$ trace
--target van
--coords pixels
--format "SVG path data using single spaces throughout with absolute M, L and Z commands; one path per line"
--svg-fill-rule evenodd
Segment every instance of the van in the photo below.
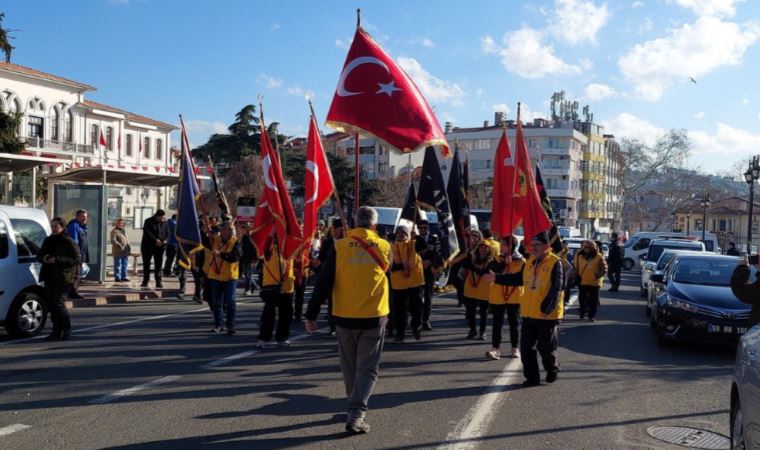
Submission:
M 48 217 L 45 211 L 33 208 L 25 208 L 0 205 L 0 323 L 13 337 L 30 337 L 39 333 L 45 326 L 47 315 L 47 308 L 44 299 L 44 291 L 39 282 L 39 273 L 41 265 L 36 258 L 44 240 L 51 232 Z
M 479 229 L 490 229 L 492 220 L 492 211 L 489 209 L 470 209 L 471 217 L 474 216 L 477 220 L 473 222 L 471 218 L 471 223 L 477 222 Z
M 435 234 L 441 237 L 440 228 L 438 221 L 438 217 L 437 213 L 433 212 L 427 212 L 427 219 L 429 223 L 430 227 L 430 232 Z M 480 230 L 480 225 L 478 220 L 476 216 L 471 214 L 470 217 L 470 229 Z
M 640 260 L 640 256 L 646 254 L 651 243 L 654 239 L 665 238 L 685 238 L 701 241 L 702 234 L 701 230 L 687 234 L 678 232 L 637 232 L 626 241 L 624 245 L 624 255 L 623 268 L 627 270 L 633 269 Z M 710 252 L 721 253 L 717 238 L 713 233 L 706 233 L 703 243 L 706 251 Z
M 380 237 L 393 241 L 395 229 L 398 225 L 404 225 L 412 227 L 411 221 L 401 218 L 402 209 L 395 207 L 372 207 L 378 212 L 378 222 L 376 227 L 376 231 Z M 423 209 L 418 209 L 418 220 L 429 220 L 429 215 Z

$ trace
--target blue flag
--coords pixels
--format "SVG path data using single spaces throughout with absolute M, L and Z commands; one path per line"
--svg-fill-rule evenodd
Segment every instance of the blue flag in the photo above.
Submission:
M 178 264 L 188 270 L 191 264 L 191 255 L 196 252 L 202 250 L 201 234 L 198 223 L 196 202 L 200 197 L 200 191 L 195 174 L 183 120 L 180 118 L 182 127 L 181 150 L 181 165 L 179 175 L 179 185 L 177 207 L 177 221 L 175 233 L 178 244 Z

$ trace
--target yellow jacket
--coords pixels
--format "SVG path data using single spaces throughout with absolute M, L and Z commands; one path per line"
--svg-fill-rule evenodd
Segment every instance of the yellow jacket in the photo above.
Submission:
M 575 275 L 581 277 L 580 285 L 585 286 L 595 286 L 602 287 L 607 268 L 606 262 L 599 251 L 594 257 L 588 258 L 579 252 L 575 256 L 573 264 L 575 271 Z
M 497 305 L 508 304 L 520 304 L 524 290 L 524 286 L 508 286 L 500 285 L 497 283 L 492 283 L 489 295 L 489 303 Z M 503 273 L 520 273 L 525 265 L 525 261 L 522 259 L 513 259 L 511 263 L 507 266 L 505 268 Z
M 293 259 L 282 259 L 277 248 L 273 247 L 269 254 L 269 258 L 264 257 L 263 278 L 263 286 L 272 286 L 281 285 L 280 293 L 287 294 L 294 292 L 295 277 L 293 267 Z
M 489 258 L 485 264 L 478 266 L 471 260 L 465 263 L 464 270 L 465 277 L 463 281 L 464 287 L 464 296 L 473 299 L 483 301 L 489 301 L 491 288 L 492 283 L 485 282 L 479 272 L 489 267 L 492 263 L 493 259 Z
M 404 242 L 395 242 L 391 244 L 393 265 L 402 264 L 407 262 L 411 262 L 413 266 L 409 272 L 403 269 L 397 270 L 391 269 L 390 275 L 391 281 L 391 289 L 400 290 L 412 288 L 424 285 L 424 277 L 422 260 L 419 254 L 415 250 L 415 240 L 411 239 Z
M 332 292 L 333 304 L 332 314 L 337 317 L 346 318 L 377 318 L 389 315 L 389 304 L 388 299 L 389 289 L 386 274 L 390 264 L 390 243 L 378 236 L 374 231 L 363 228 L 356 228 L 348 231 L 345 238 L 335 241 L 335 279 Z
M 528 259 L 521 273 L 513 273 L 497 275 L 495 280 L 499 284 L 509 286 L 522 286 L 524 290 L 520 304 L 522 317 L 541 320 L 558 320 L 563 318 L 564 271 L 560 258 L 549 251 L 539 262 L 532 256 Z
M 225 260 L 222 255 L 214 256 L 211 251 L 206 250 L 205 270 L 204 271 L 209 279 L 220 281 L 228 281 L 237 280 L 239 276 L 239 252 L 238 255 L 238 260 L 232 261 Z M 237 243 L 237 238 L 233 236 L 225 244 L 222 240 L 220 235 L 214 235 L 211 240 L 212 244 L 212 249 L 216 249 L 225 254 L 233 253 L 232 252 Z

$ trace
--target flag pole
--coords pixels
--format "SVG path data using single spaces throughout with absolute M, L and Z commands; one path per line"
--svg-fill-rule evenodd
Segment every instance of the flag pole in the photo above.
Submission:
M 274 234 L 273 244 L 277 253 L 277 259 L 280 277 L 279 281 L 282 283 L 283 279 L 282 271 L 283 271 L 280 251 L 279 248 L 279 238 L 277 234 L 277 229 L 276 224 L 273 228 Z M 264 129 L 266 128 L 265 124 L 263 102 L 263 96 L 258 96 L 260 111 L 260 126 Z M 275 150 L 275 157 L 279 158 L 279 153 Z M 268 174 L 264 174 L 265 178 L 269 176 Z
M 182 130 L 181 142 L 181 146 L 187 150 L 192 171 L 195 177 L 195 167 L 189 147 L 189 143 L 186 139 L 186 134 L 185 127 L 182 115 L 179 114 Z M 206 229 L 206 235 L 210 245 L 212 244 L 211 239 L 210 233 L 211 233 L 210 225 L 208 221 L 208 215 L 203 200 L 202 193 L 200 202 L 203 219 Z
M 513 214 L 514 208 L 514 204 L 515 190 L 518 178 L 517 173 L 519 169 L 518 163 L 518 159 L 520 151 L 516 142 L 513 161 L 514 167 L 512 185 L 512 193 L 510 197 L 510 224 L 509 222 L 510 231 L 509 232 L 511 236 L 514 232 Z M 516 126 L 518 131 L 518 133 L 521 128 L 520 118 L 521 110 L 521 102 L 518 101 Z M 528 237 L 526 236 L 527 239 L 532 239 L 532 236 Z M 519 193 L 519 186 L 518 191 Z
M 343 221 L 343 228 L 349 229 L 348 223 L 346 220 L 345 213 L 343 209 L 334 179 L 331 168 L 328 161 L 327 167 L 330 180 L 333 186 L 333 193 L 338 211 L 342 221 Z M 310 109 L 311 116 L 315 123 L 317 123 L 316 116 L 314 111 L 313 106 L 310 100 L 308 100 L 308 104 Z M 317 133 L 320 140 L 320 144 L 323 144 L 321 132 L 317 126 Z M 324 149 L 324 145 L 320 146 Z
M 357 17 L 357 28 L 361 28 L 361 9 L 359 8 L 358 7 L 356 11 Z
M 355 177 L 354 184 L 354 215 L 358 211 L 360 203 L 360 197 L 359 193 L 360 187 L 360 178 L 359 157 L 359 153 L 360 149 L 359 144 L 359 136 L 358 132 L 355 132 L 355 145 L 354 150 L 355 156 L 354 160 L 355 164 L 355 169 L 354 173 Z

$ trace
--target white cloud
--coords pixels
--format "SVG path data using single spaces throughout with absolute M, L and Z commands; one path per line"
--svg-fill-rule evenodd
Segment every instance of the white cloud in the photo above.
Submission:
M 310 90 L 306 89 L 306 90 L 297 85 L 295 85 L 287 88 L 287 94 L 302 97 L 308 99 L 312 99 L 314 96 L 314 92 Z
M 523 124 L 530 122 L 537 118 L 546 118 L 547 115 L 540 112 L 534 111 L 525 103 L 521 103 L 520 108 L 520 117 Z
M 733 17 L 736 11 L 735 4 L 744 1 L 742 0 L 674 0 L 676 4 L 690 10 L 700 17 L 704 16 L 727 17 Z
M 486 36 L 481 39 L 482 49 L 487 54 L 498 54 L 501 58 L 502 65 L 509 71 L 524 78 L 540 78 L 547 75 L 568 75 L 579 74 L 581 70 L 578 66 L 567 64 L 561 59 L 554 55 L 553 47 L 543 43 L 543 36 L 541 32 L 532 28 L 523 26 L 520 30 L 506 33 L 503 38 L 502 46 L 497 45 L 491 36 Z
M 665 129 L 658 127 L 647 120 L 640 118 L 629 113 L 622 113 L 610 120 L 602 122 L 606 133 L 613 134 L 618 139 L 634 139 L 647 144 L 653 144 L 661 137 L 668 132 Z
M 694 116 L 695 119 L 702 119 L 706 117 L 706 113 L 703 111 L 702 111 L 695 113 Z
M 435 43 L 430 39 L 426 37 L 420 40 L 420 44 L 424 46 L 425 47 L 434 47 L 435 45 Z
M 644 6 L 643 2 L 637 0 L 632 3 L 631 6 L 632 9 L 636 9 Z
M 747 95 L 745 93 L 742 97 L 741 102 L 742 105 L 747 105 L 751 102 L 750 101 Z
M 223 123 L 219 121 L 214 121 L 212 122 L 200 120 L 189 120 L 185 123 L 188 134 L 189 133 L 223 134 L 228 133 L 228 127 Z
M 512 112 L 509 106 L 505 103 L 500 103 L 491 105 L 492 112 L 503 112 L 508 115 Z
M 549 21 L 548 30 L 555 38 L 573 46 L 584 43 L 596 44 L 596 34 L 606 25 L 610 15 L 605 2 L 598 6 L 591 1 L 575 0 L 555 0 L 556 9 L 551 20 Z
M 690 77 L 697 77 L 708 73 L 722 66 L 740 64 L 748 47 L 755 43 L 760 33 L 760 28 L 752 23 L 742 25 L 723 21 L 714 17 L 701 17 L 693 24 L 687 24 L 671 31 L 667 37 L 655 39 L 639 44 L 618 59 L 618 65 L 623 75 L 633 84 L 636 96 L 651 101 L 657 101 L 676 80 L 686 81 Z
M 616 97 L 617 93 L 614 88 L 607 85 L 601 84 L 595 84 L 593 83 L 588 85 L 585 89 L 585 96 L 588 100 L 592 101 L 596 101 L 601 100 L 608 98 Z
M 260 74 L 257 80 L 257 84 L 262 84 L 265 88 L 270 89 L 277 89 L 283 85 L 283 80 L 272 77 L 265 74 Z
M 593 62 L 591 59 L 587 58 L 584 57 L 579 60 L 578 63 L 579 66 L 582 71 L 590 71 L 593 67 Z
M 278 23 L 272 23 L 269 28 L 272 32 L 273 31 L 277 30 L 281 28 L 281 25 Z
M 341 49 L 348 49 L 352 41 L 352 38 L 346 38 L 342 39 L 340 38 L 336 38 L 335 41 L 335 46 Z
M 647 32 L 652 31 L 654 27 L 654 23 L 650 17 L 645 17 L 639 25 L 636 31 L 637 34 L 643 34 Z
M 716 133 L 711 135 L 704 131 L 689 131 L 689 139 L 692 144 L 692 154 L 697 155 L 719 154 L 746 155 L 756 154 L 757 150 L 760 146 L 760 135 L 754 134 L 744 130 L 735 128 L 723 123 L 718 123 Z
M 415 58 L 400 57 L 396 60 L 401 67 L 412 79 L 416 85 L 422 92 L 426 99 L 431 103 L 449 103 L 456 106 L 463 105 L 464 90 L 457 84 L 437 78 L 425 70 Z
M 474 95 L 478 98 L 482 98 L 484 95 L 485 97 L 486 92 L 484 89 L 480 88 L 478 88 L 474 93 Z

